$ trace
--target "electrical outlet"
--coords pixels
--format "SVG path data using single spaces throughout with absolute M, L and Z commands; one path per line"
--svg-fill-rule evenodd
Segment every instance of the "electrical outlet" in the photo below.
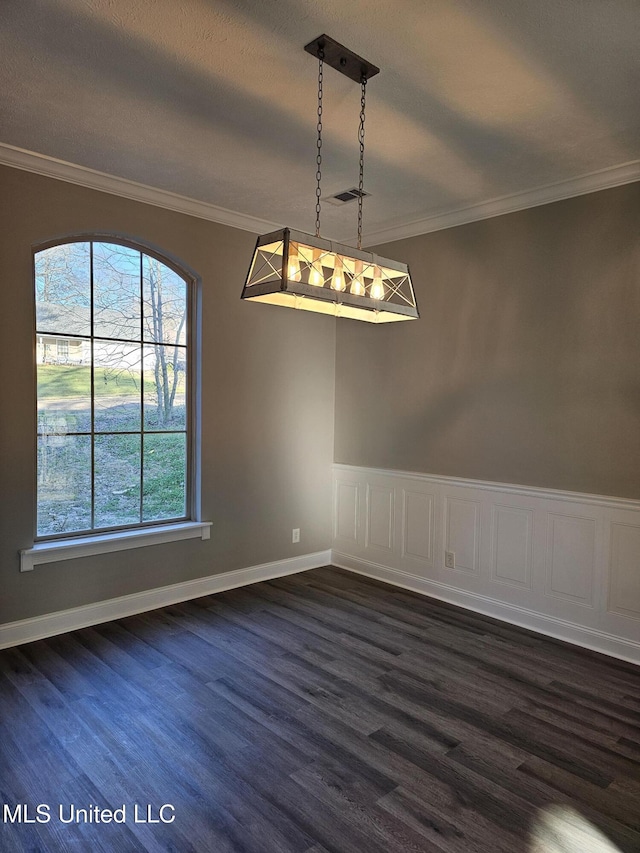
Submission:
M 445 566 L 451 569 L 455 569 L 455 552 L 451 551 L 445 551 Z
M 292 543 L 299 543 L 300 541 L 300 528 L 294 528 L 292 531 Z

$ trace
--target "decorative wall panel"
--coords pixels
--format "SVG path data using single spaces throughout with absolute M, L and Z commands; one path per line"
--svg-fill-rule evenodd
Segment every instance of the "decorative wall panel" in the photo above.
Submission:
M 580 604 L 591 606 L 593 602 L 593 581 L 595 554 L 595 538 L 596 524 L 593 518 L 571 516 L 562 514 L 548 513 L 547 568 L 545 592 L 548 596 L 567 599 Z
M 403 502 L 402 523 L 402 557 L 420 561 L 431 566 L 433 563 L 434 553 L 434 507 L 435 495 L 402 489 Z
M 491 576 L 493 581 L 531 589 L 532 545 L 533 511 L 500 505 L 492 505 L 492 530 L 491 541 L 492 545 Z
M 334 563 L 559 638 L 640 663 L 640 501 L 404 472 L 335 465 L 334 545 L 332 553 Z M 455 552 L 455 570 L 445 567 L 445 551 Z
M 455 552 L 455 570 L 471 573 L 477 573 L 479 565 L 479 502 L 455 498 L 445 497 L 445 550 Z
M 336 539 L 357 543 L 358 516 L 358 484 L 338 481 L 335 485 L 334 516 L 334 530 Z
M 640 525 L 613 522 L 611 526 L 611 549 L 610 560 L 611 570 L 608 609 L 615 613 L 640 619 Z
M 393 489 L 367 485 L 367 532 L 366 543 L 368 547 L 375 547 L 390 551 L 393 545 L 394 494 Z

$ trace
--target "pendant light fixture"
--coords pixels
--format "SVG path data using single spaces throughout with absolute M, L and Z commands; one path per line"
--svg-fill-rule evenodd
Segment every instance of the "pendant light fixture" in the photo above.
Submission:
M 318 58 L 318 82 L 316 180 L 316 221 L 315 236 L 287 228 L 264 235 L 258 239 L 242 295 L 244 299 L 378 323 L 414 319 L 419 316 L 408 266 L 361 250 L 364 159 L 365 106 L 367 81 L 380 70 L 325 34 L 305 46 L 305 50 Z M 359 166 L 357 249 L 320 237 L 322 155 L 323 71 L 325 62 L 361 85 L 361 105 L 358 137 L 360 153 Z

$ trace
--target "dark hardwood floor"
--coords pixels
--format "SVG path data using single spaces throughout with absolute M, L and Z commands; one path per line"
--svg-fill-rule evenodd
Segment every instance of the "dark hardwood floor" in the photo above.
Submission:
M 629 853 L 640 850 L 640 669 L 329 567 L 205 598 L 0 652 L 0 796 L 5 808 L 0 830 L 1 851 L 124 851 L 303 853 Z M 124 823 L 66 822 L 73 806 L 94 819 L 125 805 Z

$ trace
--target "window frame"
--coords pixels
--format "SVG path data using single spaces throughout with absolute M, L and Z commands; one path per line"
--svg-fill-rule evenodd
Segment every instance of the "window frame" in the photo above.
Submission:
M 128 534 L 132 535 L 132 547 L 136 547 L 136 542 L 152 541 L 152 536 L 144 537 L 144 532 L 161 534 L 163 529 L 190 528 L 201 520 L 200 484 L 201 393 L 201 281 L 199 276 L 183 262 L 171 254 L 142 239 L 112 232 L 83 232 L 50 239 L 33 245 L 31 255 L 31 268 L 33 311 L 34 431 L 34 461 L 33 543 L 36 549 L 45 549 L 49 542 L 53 551 L 69 542 L 85 541 L 89 544 L 93 538 L 97 544 L 111 538 L 125 540 Z M 155 259 L 170 269 L 185 282 L 187 319 L 186 326 L 187 401 L 185 408 L 185 512 L 183 516 L 120 525 L 57 533 L 38 534 L 38 381 L 37 338 L 44 333 L 37 332 L 36 255 L 45 250 L 74 243 L 107 243 L 126 247 Z M 93 264 L 91 260 L 91 312 L 93 317 Z M 78 339 L 93 341 L 95 337 L 93 323 L 90 337 L 78 336 Z M 140 435 L 144 433 L 143 411 L 141 413 Z M 92 417 L 90 436 L 93 442 L 95 433 Z M 190 538 L 180 535 L 176 537 L 162 537 L 166 542 L 171 538 Z M 92 451 L 92 484 L 94 464 Z M 106 551 L 116 550 L 107 546 Z

